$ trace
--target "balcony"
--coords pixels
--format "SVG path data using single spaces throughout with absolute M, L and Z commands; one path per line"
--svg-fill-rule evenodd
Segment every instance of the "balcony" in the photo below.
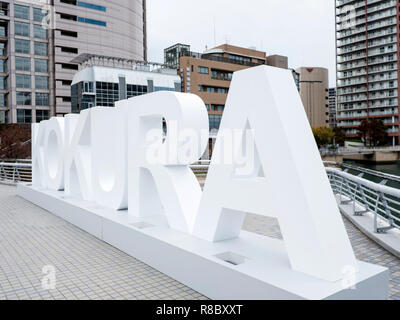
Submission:
M 259 66 L 265 64 L 260 62 L 259 63 L 244 61 L 236 60 L 210 54 L 203 54 L 195 52 L 190 52 L 186 51 L 188 52 L 182 52 L 180 53 L 180 57 L 191 57 L 199 59 L 204 59 L 214 61 L 240 65 L 250 67 Z

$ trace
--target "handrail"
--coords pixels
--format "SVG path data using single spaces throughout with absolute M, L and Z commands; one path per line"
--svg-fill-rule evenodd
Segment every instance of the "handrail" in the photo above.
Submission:
M 32 167 L 31 160 L 19 160 L 17 162 L 11 161 L 0 160 L 0 183 L 12 184 L 16 184 L 19 182 L 32 182 Z M 210 160 L 200 160 L 194 164 L 190 166 L 195 173 L 199 175 L 204 175 L 208 171 Z M 19 162 L 24 161 L 24 163 Z
M 400 189 L 385 186 L 386 180 L 379 184 L 334 168 L 327 167 L 326 170 L 328 176 L 334 193 L 340 196 L 340 205 L 347 205 L 352 203 L 354 215 L 358 216 L 363 215 L 368 212 L 374 213 L 374 230 L 378 233 L 384 233 L 393 228 L 400 228 Z M 0 160 L 0 183 L 15 184 L 19 182 L 32 182 L 32 167 L 31 163 L 8 162 Z M 191 166 L 192 170 L 196 173 L 203 174 L 207 172 L 209 167 L 209 160 L 201 160 Z M 389 223 L 387 227 L 378 227 L 378 217 Z M 336 164 L 333 162 L 325 164 Z M 362 210 L 358 210 L 361 206 Z
M 400 229 L 400 189 L 393 188 L 385 185 L 386 181 L 384 181 L 380 184 L 367 180 L 333 168 L 326 168 L 327 173 L 334 193 L 339 195 L 340 205 L 347 205 L 352 203 L 353 207 L 353 214 L 356 216 L 361 216 L 368 212 L 374 213 L 374 231 L 377 233 L 384 233 L 394 228 Z M 389 224 L 385 227 L 378 227 L 378 217 Z M 360 206 L 363 209 L 357 211 Z
M 31 163 L 27 162 L 23 163 L 17 162 L 11 162 L 3 160 L 0 160 L 0 183 L 11 184 L 13 185 L 19 182 L 32 182 L 32 167 Z

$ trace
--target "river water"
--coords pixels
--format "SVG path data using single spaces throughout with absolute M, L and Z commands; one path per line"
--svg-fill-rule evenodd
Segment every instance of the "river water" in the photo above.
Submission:
M 394 175 L 400 176 L 400 162 L 399 162 L 392 164 L 368 164 L 359 162 L 349 161 L 345 161 L 345 163 L 351 164 L 360 167 L 368 168 L 369 169 L 386 173 Z M 379 177 L 368 175 L 370 174 L 364 174 L 363 178 L 379 183 L 384 179 Z M 400 189 L 400 183 L 391 181 L 387 183 L 388 184 L 386 185 Z M 359 174 L 360 173 L 353 170 L 350 170 L 349 173 L 355 174 Z

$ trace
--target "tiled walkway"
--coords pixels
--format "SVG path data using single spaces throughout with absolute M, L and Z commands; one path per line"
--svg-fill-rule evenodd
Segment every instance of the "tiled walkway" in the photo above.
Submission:
M 5 299 L 206 299 L 202 295 L 168 277 L 68 223 L 16 196 L 16 187 L 0 185 L 0 300 Z M 400 299 L 400 261 L 361 234 L 353 225 L 346 221 L 346 226 L 358 259 L 390 267 L 392 276 L 391 283 L 391 299 Z M 244 228 L 249 231 L 280 238 L 279 226 L 275 220 L 252 215 L 248 215 Z M 43 290 L 42 281 L 47 275 L 41 272 L 44 266 L 53 266 L 56 270 L 56 285 L 54 290 Z

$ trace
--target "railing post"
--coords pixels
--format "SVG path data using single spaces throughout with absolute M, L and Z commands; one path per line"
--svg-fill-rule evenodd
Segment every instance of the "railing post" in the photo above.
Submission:
M 374 211 L 374 232 L 377 233 L 378 233 L 378 214 L 379 202 L 381 195 L 381 193 L 379 193 L 377 197 L 375 206 Z

